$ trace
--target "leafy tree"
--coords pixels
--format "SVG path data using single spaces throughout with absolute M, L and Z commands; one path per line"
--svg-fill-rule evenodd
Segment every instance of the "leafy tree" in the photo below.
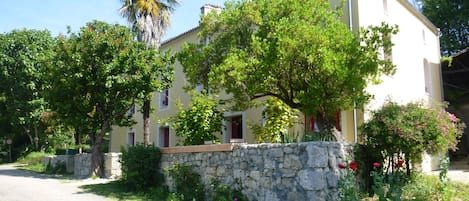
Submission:
M 110 131 L 112 125 L 132 125 L 131 117 L 126 114 L 129 108 L 135 104 L 141 102 L 153 90 L 167 86 L 166 80 L 171 80 L 173 70 L 171 66 L 172 60 L 168 54 L 159 54 L 155 49 L 147 49 L 144 44 L 136 41 L 128 28 L 118 25 L 110 25 L 103 22 L 94 21 L 89 23 L 77 34 L 71 34 L 67 37 L 61 36 L 55 49 L 57 54 L 52 65 L 47 70 L 50 87 L 47 97 L 52 107 L 61 118 L 82 130 L 88 132 L 92 143 L 92 157 L 93 173 L 101 176 L 102 157 L 99 150 L 106 133 Z M 160 75 L 162 79 L 149 79 Z M 86 124 L 86 127 L 78 126 L 78 124 Z
M 204 94 L 200 93 L 192 92 L 192 101 L 190 104 L 188 109 L 186 111 L 181 105 L 179 111 L 175 119 L 173 124 L 175 128 L 176 135 L 184 138 L 183 145 L 199 145 L 204 144 L 204 141 L 217 140 L 217 138 L 215 135 L 216 132 L 221 132 L 222 126 L 222 120 L 223 116 L 221 111 L 216 108 L 220 104 L 214 98 Z
M 221 14 L 212 13 L 204 17 L 201 23 L 200 37 L 205 41 L 210 41 L 207 45 L 203 43 L 186 45 L 178 56 L 184 71 L 192 85 L 203 84 L 213 93 L 223 90 L 232 95 L 237 107 L 243 109 L 252 105 L 253 100 L 266 96 L 274 96 L 292 108 L 297 109 L 307 115 L 315 115 L 319 128 L 326 132 L 333 128 L 334 115 L 337 110 L 352 108 L 354 101 L 359 105 L 365 102 L 371 96 L 364 91 L 369 81 L 379 81 L 379 77 L 383 74 L 391 75 L 395 72 L 395 68 L 390 61 L 384 59 L 383 53 L 387 54 L 391 49 L 390 35 L 396 33 L 397 29 L 386 24 L 361 31 L 361 38 L 353 34 L 341 20 L 339 9 L 333 10 L 327 0 L 309 1 L 287 0 L 260 0 L 248 1 L 229 1 Z
M 137 39 L 145 43 L 148 48 L 152 48 L 159 49 L 161 44 L 161 40 L 170 24 L 170 20 L 169 17 L 174 8 L 178 3 L 178 0 L 120 0 L 123 5 L 119 12 L 131 23 L 133 29 L 137 34 Z M 152 93 L 147 93 L 142 107 L 143 119 L 144 141 L 145 146 L 149 146 L 150 124 L 150 119 L 151 101 Z M 156 77 L 152 79 L 159 79 Z
M 441 36 L 440 35 L 441 53 L 442 55 L 449 56 L 462 50 L 469 47 L 469 1 L 465 0 L 423 0 L 423 14 L 438 27 L 440 28 Z
M 40 141 L 46 141 L 43 134 L 46 126 L 41 120 L 41 116 L 47 109 L 47 105 L 42 96 L 44 83 L 42 77 L 41 70 L 47 61 L 50 61 L 53 56 L 52 48 L 55 42 L 55 40 L 48 31 L 28 30 L 14 30 L 8 33 L 0 34 L 0 117 L 1 125 L 0 132 L 3 134 L 10 133 L 10 139 L 12 133 L 21 134 L 25 134 L 28 136 L 31 146 L 38 150 Z M 15 144 L 21 146 L 16 140 Z

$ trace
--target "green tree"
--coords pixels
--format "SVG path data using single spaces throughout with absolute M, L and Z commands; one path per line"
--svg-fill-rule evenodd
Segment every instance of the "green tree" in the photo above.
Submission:
M 217 140 L 217 138 L 215 135 L 216 132 L 221 132 L 222 126 L 222 121 L 223 115 L 221 111 L 217 109 L 218 104 L 219 105 L 218 101 L 208 95 L 196 92 L 192 92 L 192 101 L 190 104 L 188 109 L 186 111 L 181 105 L 179 111 L 175 119 L 173 124 L 175 128 L 176 135 L 184 138 L 183 145 L 199 145 L 204 144 L 204 141 Z
M 31 146 L 38 151 L 40 142 L 45 142 L 45 137 L 44 132 L 46 125 L 41 120 L 41 116 L 47 109 L 47 104 L 42 97 L 43 87 L 44 85 L 41 70 L 46 62 L 50 61 L 53 56 L 52 48 L 55 42 L 55 40 L 48 31 L 28 30 L 14 30 L 8 33 L 0 34 L 0 118 L 1 124 L 0 133 L 4 134 L 8 131 L 10 139 L 14 133 L 28 135 Z M 16 140 L 16 146 L 22 146 Z
M 60 116 L 68 122 L 75 122 L 71 125 L 86 124 L 85 130 L 90 137 L 92 145 L 92 166 L 94 175 L 101 175 L 102 159 L 100 148 L 105 134 L 110 131 L 112 125 L 119 125 L 123 126 L 132 124 L 131 117 L 125 113 L 135 104 L 141 102 L 152 90 L 166 86 L 165 80 L 172 80 L 173 70 L 171 64 L 173 60 L 168 54 L 159 54 L 155 49 L 147 49 L 143 43 L 134 41 L 134 36 L 127 27 L 116 25 L 110 25 L 103 22 L 94 21 L 81 28 L 79 34 L 70 34 L 67 38 L 61 35 L 55 50 L 57 54 L 52 65 L 47 70 L 50 87 L 47 97 L 52 107 Z M 163 79 L 148 79 L 159 76 Z
M 423 0 L 423 5 L 422 10 L 424 15 L 438 27 L 440 28 L 440 36 L 441 54 L 446 56 L 450 56 L 455 53 L 457 53 L 462 50 L 469 47 L 469 1 L 465 0 Z
M 178 56 L 184 71 L 192 85 L 203 84 L 213 93 L 223 90 L 232 95 L 237 107 L 243 109 L 252 105 L 253 100 L 266 96 L 274 96 L 292 108 L 298 109 L 305 114 L 317 116 L 316 120 L 321 130 L 328 132 L 333 126 L 335 111 L 351 108 L 355 102 L 359 105 L 363 103 L 370 97 L 365 90 L 370 81 L 377 81 L 382 74 L 392 75 L 395 71 L 395 66 L 389 61 L 384 59 L 383 53 L 387 54 L 391 49 L 390 35 L 397 32 L 396 28 L 384 24 L 377 27 L 371 27 L 361 32 L 361 37 L 354 35 L 341 20 L 340 9 L 334 10 L 326 0 L 311 1 L 285 0 L 260 0 L 246 1 L 231 1 L 225 4 L 225 10 L 220 14 L 212 13 L 204 17 L 201 23 L 201 38 L 209 43 L 190 44 L 185 46 Z
M 159 49 L 161 44 L 161 40 L 170 24 L 170 14 L 178 4 L 178 0 L 120 0 L 123 5 L 120 11 L 123 17 L 127 18 L 128 22 L 132 25 L 132 29 L 137 33 L 137 39 L 145 43 L 148 48 L 152 48 Z M 144 141 L 144 145 L 148 146 L 149 142 L 150 128 L 150 120 L 151 100 L 152 94 L 150 93 L 145 95 L 145 100 L 142 107 L 143 119 Z M 159 79 L 158 76 L 152 79 Z

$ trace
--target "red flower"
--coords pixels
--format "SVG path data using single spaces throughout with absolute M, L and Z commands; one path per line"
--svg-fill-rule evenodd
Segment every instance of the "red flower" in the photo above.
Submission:
M 398 159 L 396 166 L 398 168 L 403 166 L 404 160 L 400 159 Z
M 340 163 L 339 162 L 338 167 L 341 169 L 345 169 L 346 167 L 344 164 Z
M 349 164 L 349 168 L 353 170 L 354 171 L 356 171 L 358 168 L 357 163 L 353 161 Z
M 380 168 L 381 164 L 379 162 L 375 162 L 374 164 L 373 162 L 373 166 L 376 168 Z

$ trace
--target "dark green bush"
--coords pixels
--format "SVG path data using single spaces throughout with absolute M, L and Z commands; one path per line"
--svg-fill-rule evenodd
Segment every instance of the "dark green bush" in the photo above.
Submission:
M 175 166 L 171 168 L 167 169 L 169 174 L 173 180 L 176 193 L 180 196 L 182 201 L 205 201 L 205 192 L 204 187 L 201 181 L 200 174 L 194 171 L 188 166 L 179 164 L 175 164 Z
M 163 175 L 159 172 L 161 155 L 159 148 L 152 146 L 148 146 L 146 147 L 140 144 L 139 145 L 133 146 L 127 148 L 122 150 L 121 162 L 122 166 L 122 178 L 123 182 L 127 184 L 130 189 L 139 190 L 143 190 L 155 187 L 161 186 L 164 181 Z
M 231 201 L 235 200 L 240 201 L 247 201 L 248 199 L 244 196 L 240 190 L 236 188 L 236 186 L 240 186 L 240 184 L 238 180 L 237 185 L 233 186 L 229 186 L 224 184 L 221 184 L 218 180 L 212 179 L 209 191 L 209 200 L 216 201 Z

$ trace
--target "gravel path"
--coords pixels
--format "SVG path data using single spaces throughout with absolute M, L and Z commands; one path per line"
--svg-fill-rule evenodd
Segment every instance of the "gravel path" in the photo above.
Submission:
M 93 194 L 84 192 L 79 186 L 94 183 L 99 183 L 106 182 L 106 180 L 78 180 L 62 181 L 42 175 L 16 169 L 13 165 L 0 165 L 0 201 L 110 201 L 107 198 Z

